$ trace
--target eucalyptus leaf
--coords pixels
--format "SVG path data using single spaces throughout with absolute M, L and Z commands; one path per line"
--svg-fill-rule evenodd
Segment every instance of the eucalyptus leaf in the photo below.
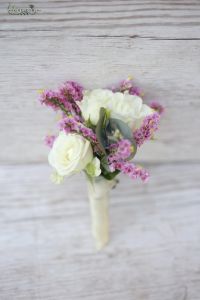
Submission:
M 105 153 L 106 153 L 105 148 L 107 147 L 108 143 L 108 141 L 106 133 L 106 129 L 108 122 L 108 115 L 105 108 L 102 107 L 100 110 L 98 123 L 97 123 L 95 132 L 100 146 L 102 151 Z
M 132 132 L 130 128 L 126 123 L 119 119 L 114 118 L 110 118 L 109 123 L 109 130 L 111 130 L 111 132 L 115 132 L 118 129 L 124 138 L 129 139 L 127 140 L 131 140 L 133 139 Z
M 113 118 L 109 118 L 110 116 L 109 112 L 105 109 L 106 108 L 101 107 L 99 115 L 99 120 L 96 126 L 95 132 L 99 143 L 99 145 L 103 153 L 106 154 L 106 150 L 109 146 L 110 145 L 114 143 L 117 143 L 119 139 L 123 138 L 128 140 L 131 142 L 133 149 L 131 156 L 130 155 L 129 160 L 133 158 L 135 156 L 137 149 L 137 145 L 130 128 L 126 123 L 119 119 Z M 108 164 L 104 159 L 102 163 L 103 167 L 108 170 Z M 116 136 L 117 130 L 119 133 L 119 138 Z

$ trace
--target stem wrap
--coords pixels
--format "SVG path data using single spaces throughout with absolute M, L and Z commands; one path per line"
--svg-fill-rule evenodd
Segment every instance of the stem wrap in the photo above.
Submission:
M 107 180 L 105 179 L 101 176 L 98 177 L 90 178 L 87 178 L 88 188 L 88 195 L 90 203 L 91 218 L 93 219 L 91 220 L 92 226 L 92 233 L 95 239 L 96 248 L 99 250 L 101 249 L 108 243 L 109 239 L 109 193 L 112 188 L 115 184 L 115 180 Z

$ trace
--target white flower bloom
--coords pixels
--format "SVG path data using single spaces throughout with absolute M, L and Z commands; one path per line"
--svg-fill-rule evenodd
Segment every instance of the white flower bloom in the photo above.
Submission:
M 94 157 L 92 161 L 87 165 L 85 169 L 86 169 L 87 174 L 91 176 L 92 177 L 96 177 L 100 175 L 101 173 L 100 164 L 100 160 L 96 157 Z
M 75 173 L 79 172 L 84 169 L 89 162 L 93 159 L 93 155 L 92 148 L 89 141 L 77 134 L 67 134 L 64 132 L 60 132 L 59 136 L 56 139 L 50 152 L 48 157 L 49 163 L 52 167 L 54 167 L 58 174 L 61 176 L 71 175 Z
M 138 128 L 141 124 L 144 118 L 148 115 L 152 114 L 153 110 L 149 106 L 145 105 L 140 97 L 135 95 L 131 95 L 128 93 L 119 93 L 121 92 L 114 93 L 107 89 L 96 89 L 91 91 L 85 91 L 83 99 L 81 102 L 77 102 L 80 108 L 83 116 L 86 120 L 90 119 L 93 124 L 96 125 L 98 121 L 100 108 L 103 107 L 109 110 L 112 118 L 117 118 L 125 122 L 133 129 Z

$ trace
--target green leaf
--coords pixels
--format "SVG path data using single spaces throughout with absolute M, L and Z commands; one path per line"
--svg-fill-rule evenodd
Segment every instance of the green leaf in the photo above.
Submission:
M 102 107 L 100 110 L 99 118 L 98 123 L 97 123 L 95 132 L 100 146 L 102 151 L 105 153 L 106 153 L 105 149 L 108 143 L 108 141 L 106 133 L 106 129 L 108 122 L 108 114 L 105 108 Z
M 110 170 L 107 158 L 105 155 L 101 160 L 101 169 L 105 170 L 106 172 L 110 172 Z
M 111 173 L 112 172 L 108 173 L 103 173 L 101 174 L 105 179 L 110 180 L 114 179 L 114 178 L 121 172 L 117 170 L 115 171 Z
M 93 125 L 90 119 L 90 118 L 86 121 L 85 122 L 86 127 L 88 127 L 94 130 L 95 129 L 95 125 Z
M 110 118 L 109 123 L 109 131 L 110 129 L 112 134 L 114 132 L 118 129 L 124 138 L 131 140 L 133 139 L 132 134 L 132 132 L 130 128 L 126 123 L 119 119 L 114 118 Z
M 99 145 L 103 153 L 106 154 L 106 148 L 108 148 L 110 144 L 117 143 L 118 140 L 122 138 L 129 140 L 131 143 L 133 148 L 131 156 L 130 155 L 129 160 L 133 158 L 135 156 L 137 149 L 137 145 L 130 128 L 126 123 L 119 119 L 114 118 L 110 118 L 110 114 L 109 111 L 102 107 L 101 107 L 99 115 L 99 120 L 96 126 L 96 127 L 95 131 Z M 106 170 L 107 168 L 108 163 L 106 163 L 105 158 L 102 164 Z M 119 137 L 115 135 L 118 130 L 119 134 Z

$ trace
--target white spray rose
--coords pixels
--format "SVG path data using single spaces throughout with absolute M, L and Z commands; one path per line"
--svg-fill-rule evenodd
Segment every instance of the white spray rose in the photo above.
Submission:
M 140 127 L 143 120 L 146 116 L 151 114 L 154 112 L 149 106 L 145 105 L 140 97 L 135 95 L 131 95 L 127 93 L 122 93 L 118 92 L 114 93 L 107 89 L 97 89 L 90 91 L 85 91 L 83 99 L 81 102 L 78 102 L 80 108 L 83 116 L 86 120 L 90 119 L 91 122 L 95 125 L 97 124 L 99 117 L 99 113 L 101 106 L 109 110 L 111 114 L 111 117 L 120 119 L 129 125 L 133 129 Z
M 49 163 L 52 167 L 54 167 L 57 172 L 60 176 L 72 175 L 73 174 L 82 171 L 86 166 L 93 158 L 92 148 L 89 141 L 77 134 L 67 134 L 64 132 L 60 132 L 59 136 L 56 139 L 50 152 L 48 157 Z

